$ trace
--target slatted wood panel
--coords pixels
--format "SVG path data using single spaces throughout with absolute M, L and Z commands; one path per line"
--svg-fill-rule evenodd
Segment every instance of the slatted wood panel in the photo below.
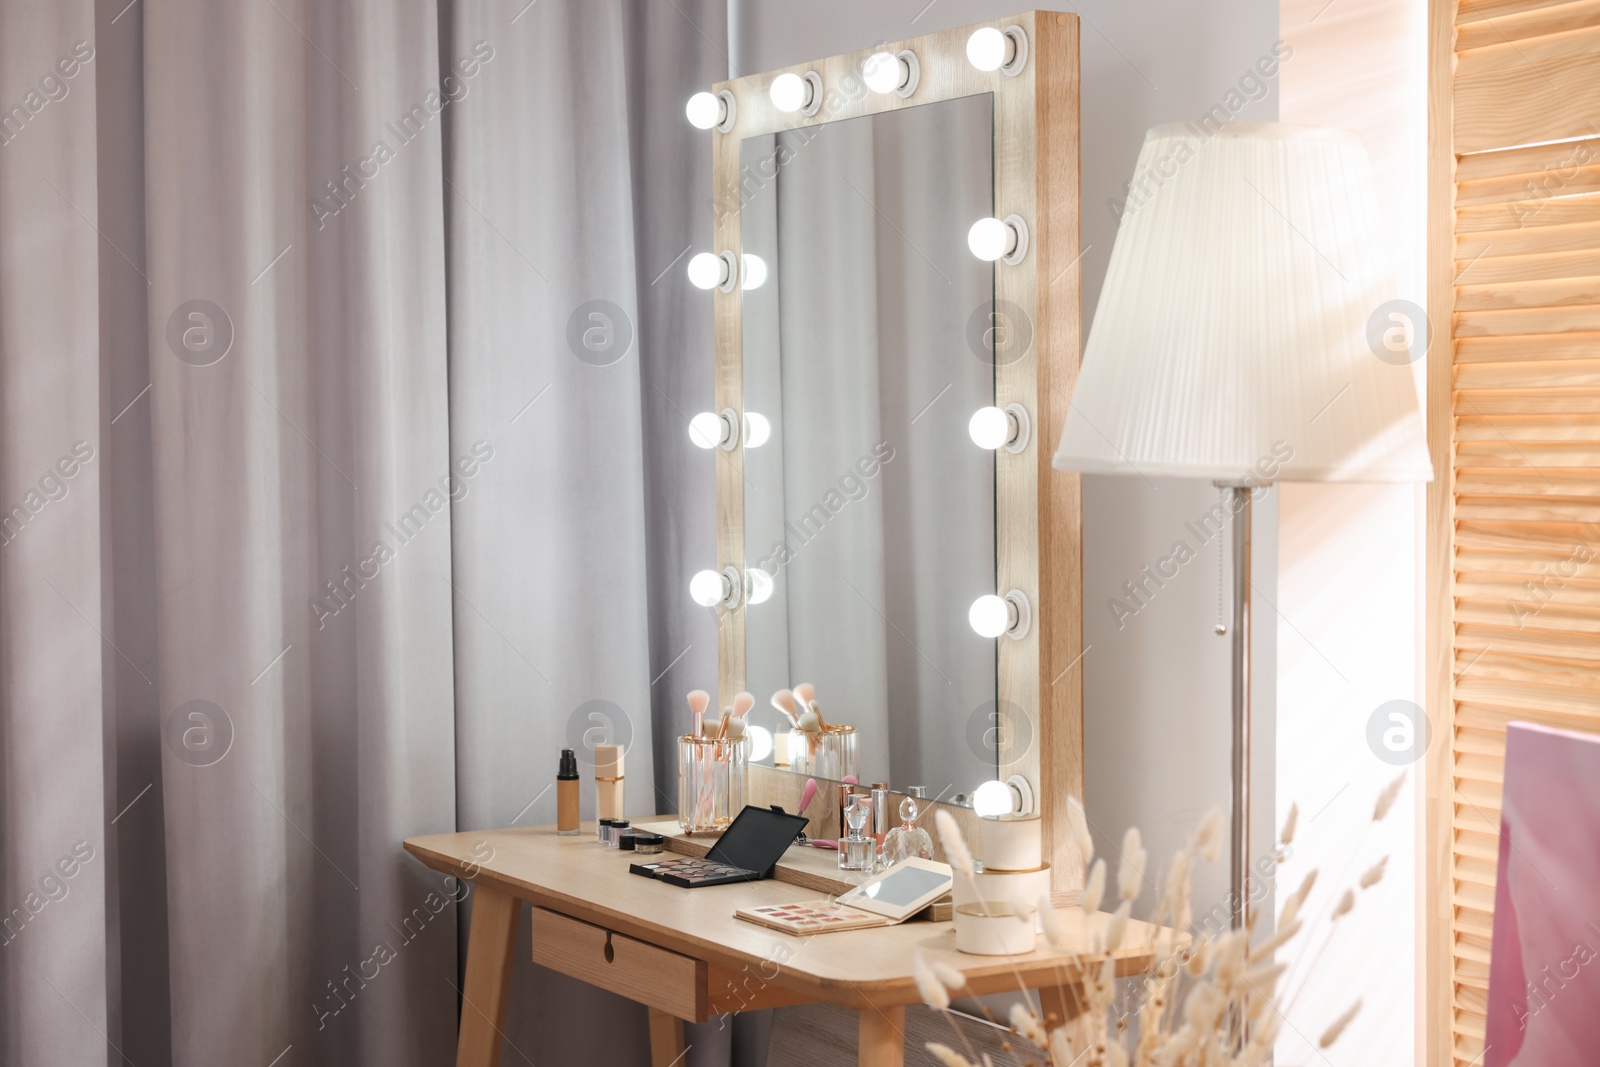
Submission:
M 1435 358 L 1430 367 L 1430 411 L 1438 470 L 1430 511 L 1430 663 L 1434 669 L 1432 720 L 1446 741 L 1430 766 L 1430 911 L 1438 927 L 1427 935 L 1436 986 L 1429 991 L 1429 1063 L 1465 1066 L 1482 1062 L 1506 724 L 1519 720 L 1600 732 L 1600 0 L 1434 0 L 1432 199 L 1430 314 L 1434 323 L 1449 322 L 1447 360 Z

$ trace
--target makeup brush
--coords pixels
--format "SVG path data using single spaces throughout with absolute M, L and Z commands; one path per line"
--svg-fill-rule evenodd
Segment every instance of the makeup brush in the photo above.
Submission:
M 778 689 L 771 698 L 771 705 L 788 719 L 792 727 L 798 728 L 798 719 L 800 712 L 800 708 L 792 691 L 788 689 Z
M 808 778 L 802 792 L 797 814 L 803 814 L 806 808 L 814 798 L 818 790 L 818 786 L 815 778 Z
M 741 692 L 736 695 L 732 709 L 726 711 L 719 727 L 718 739 L 734 741 L 744 738 L 746 729 L 745 717 L 754 706 L 755 698 L 748 692 Z
M 692 736 L 699 737 L 703 734 L 705 713 L 710 701 L 710 695 L 705 690 L 694 690 L 689 693 L 687 698 L 692 714 Z

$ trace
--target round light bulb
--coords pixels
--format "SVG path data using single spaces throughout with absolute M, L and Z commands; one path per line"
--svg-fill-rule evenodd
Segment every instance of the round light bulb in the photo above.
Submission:
M 773 82 L 769 91 L 772 103 L 779 110 L 786 113 L 791 113 L 799 110 L 805 106 L 808 93 L 806 83 L 799 75 L 792 73 L 785 73 L 778 76 Z
M 722 119 L 723 102 L 715 95 L 709 92 L 701 91 L 691 96 L 686 105 L 686 115 L 690 123 L 697 128 L 704 130 L 713 129 Z
M 757 725 L 747 725 L 745 735 L 750 742 L 749 762 L 759 762 L 773 753 L 773 736 L 770 730 Z
M 885 52 L 876 52 L 863 63 L 863 78 L 868 88 L 875 92 L 883 94 L 894 92 L 904 83 L 906 73 L 903 67 L 903 61 L 893 53 Z
M 690 421 L 689 434 L 694 444 L 703 449 L 711 449 L 717 447 L 722 441 L 724 429 L 722 417 L 713 412 L 701 412 Z
M 1010 785 L 998 780 L 990 780 L 979 786 L 972 795 L 972 805 L 974 813 L 981 817 L 995 817 L 1011 813 L 1015 810 L 1015 799 Z
M 969 38 L 966 48 L 966 53 L 970 63 L 980 71 L 991 72 L 997 70 L 1005 64 L 1010 45 L 1006 35 L 995 27 L 985 27 L 977 30 Z
M 689 279 L 697 288 L 709 290 L 721 285 L 725 276 L 726 264 L 719 256 L 711 252 L 701 252 L 690 259 L 687 270 Z
M 753 254 L 742 254 L 742 276 L 741 287 L 745 290 L 752 290 L 760 288 L 768 278 L 768 267 L 763 259 Z
M 764 444 L 770 439 L 771 433 L 770 421 L 763 415 L 751 412 L 744 415 L 744 448 L 757 448 Z
M 974 631 L 984 638 L 997 638 L 1007 631 L 1011 624 L 1009 608 L 1005 600 L 997 595 L 988 594 L 980 597 L 974 601 L 969 610 L 969 623 Z
M 978 409 L 969 420 L 969 435 L 975 444 L 984 449 L 995 450 L 1005 445 L 1011 437 L 1010 417 L 998 407 L 991 406 Z
M 748 595 L 748 602 L 753 605 L 763 603 L 770 599 L 774 591 L 774 582 L 773 577 L 761 568 L 753 567 L 747 569 L 746 574 L 749 586 Z
M 713 607 L 723 600 L 723 577 L 719 572 L 711 570 L 703 570 L 694 575 L 690 583 L 690 593 L 693 600 L 702 606 Z
M 969 250 L 979 259 L 992 262 L 1005 256 L 1010 250 L 1014 239 L 1012 229 L 1003 221 L 993 217 L 978 220 L 969 230 L 968 239 Z

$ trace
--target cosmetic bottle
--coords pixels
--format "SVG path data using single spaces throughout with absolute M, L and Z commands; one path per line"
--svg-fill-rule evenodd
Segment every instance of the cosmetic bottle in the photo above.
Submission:
M 884 838 L 891 825 L 889 805 L 891 794 L 887 782 L 873 782 L 871 789 L 872 823 L 871 833 L 877 846 L 881 849 Z
M 597 796 L 597 817 L 618 820 L 624 819 L 624 746 L 613 744 L 601 744 L 594 747 Z
M 613 820 L 611 827 L 610 836 L 607 842 L 609 847 L 620 848 L 623 837 L 632 835 L 629 820 Z
M 838 864 L 840 870 L 861 871 L 872 871 L 876 863 L 876 843 L 870 834 L 871 808 L 871 799 L 869 795 L 858 795 L 845 812 L 847 836 L 840 841 Z
M 579 779 L 575 755 L 572 749 L 563 749 L 560 758 L 557 779 L 557 795 L 558 810 L 557 833 L 561 835 L 574 835 L 579 832 L 580 814 Z

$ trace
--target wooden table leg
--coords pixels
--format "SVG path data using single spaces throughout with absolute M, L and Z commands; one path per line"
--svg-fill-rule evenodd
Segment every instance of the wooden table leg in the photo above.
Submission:
M 862 1067 L 904 1067 L 904 1046 L 905 1010 L 903 1006 L 888 1007 L 863 1007 L 859 1013 L 858 1064 Z
M 655 1008 L 649 1008 L 649 1029 L 652 1067 L 675 1067 L 685 1054 L 684 1024 L 682 1020 L 668 1013 Z
M 1083 1007 L 1084 992 L 1080 985 L 1042 987 L 1038 990 L 1047 1031 L 1065 1028 L 1072 1052 L 1076 1056 L 1087 1048 L 1092 1036 Z
M 458 1036 L 457 1067 L 499 1067 L 504 1026 L 514 955 L 514 944 L 521 904 L 519 899 L 501 890 L 480 886 L 474 889 L 462 1005 Z

